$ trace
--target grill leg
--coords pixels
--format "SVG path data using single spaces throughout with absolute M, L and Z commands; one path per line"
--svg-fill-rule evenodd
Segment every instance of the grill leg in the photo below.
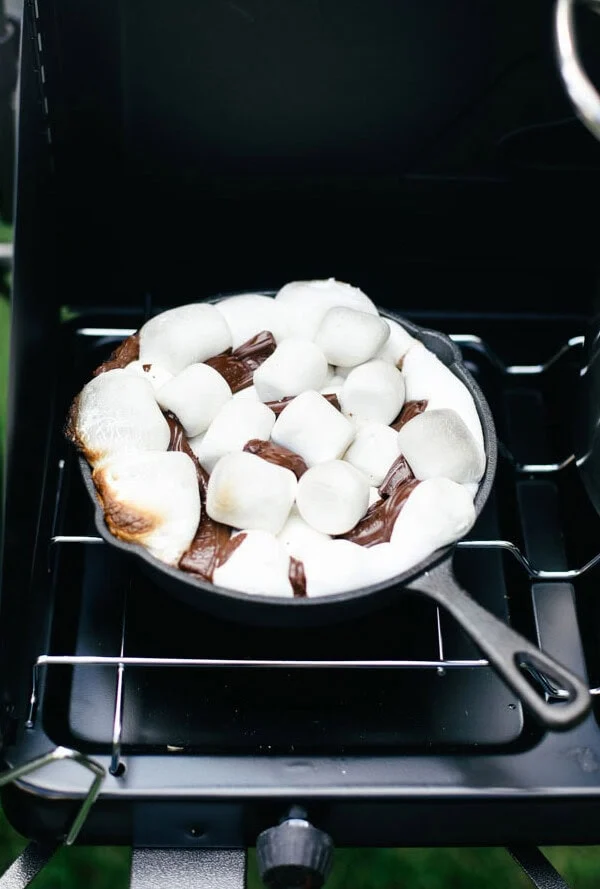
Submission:
M 144 848 L 133 850 L 130 889 L 245 889 L 246 873 L 246 852 L 242 850 L 184 849 L 165 849 Z M 0 883 L 0 889 L 4 888 Z
M 24 889 L 29 885 L 48 862 L 56 850 L 56 846 L 44 847 L 32 842 L 24 850 L 8 869 L 0 878 L 0 889 Z
M 526 874 L 537 889 L 569 889 L 568 885 L 540 850 L 534 846 L 509 846 L 508 850 L 510 854 Z

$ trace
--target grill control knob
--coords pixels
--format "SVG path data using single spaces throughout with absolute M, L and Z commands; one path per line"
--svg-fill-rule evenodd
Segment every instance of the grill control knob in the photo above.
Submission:
M 259 871 L 261 878 L 268 889 L 321 889 L 331 870 L 333 855 L 333 843 L 329 835 L 313 827 L 306 819 L 306 813 L 295 806 L 285 817 L 279 825 L 263 831 L 257 839 L 257 858 Z

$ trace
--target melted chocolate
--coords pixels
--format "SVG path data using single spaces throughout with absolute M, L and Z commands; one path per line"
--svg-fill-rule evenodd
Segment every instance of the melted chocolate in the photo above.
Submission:
M 169 426 L 170 434 L 170 439 L 167 451 L 177 451 L 185 453 L 193 462 L 196 470 L 200 491 L 202 507 L 204 509 L 206 498 L 206 491 L 208 483 L 208 475 L 199 462 L 191 447 L 187 438 L 183 427 L 176 415 L 169 411 L 162 412 Z
M 193 540 L 187 552 L 181 557 L 178 566 L 181 570 L 198 575 L 208 581 L 212 581 L 214 570 L 225 560 L 223 556 L 227 549 L 230 539 L 231 529 L 226 525 L 213 521 L 203 509 L 201 520 Z
M 418 400 L 416 401 L 409 401 L 405 403 L 399 414 L 390 426 L 394 429 L 398 431 L 408 422 L 420 413 L 424 412 L 427 406 L 428 402 L 427 400 Z
M 231 537 L 222 549 L 217 559 L 216 568 L 221 567 L 233 554 L 246 538 L 247 534 L 242 532 L 233 537 Z
M 121 369 L 139 358 L 139 333 L 135 333 L 124 340 L 111 354 L 109 358 L 93 371 L 93 376 L 95 377 L 105 372 L 116 369 Z
M 378 490 L 379 494 L 383 497 L 387 497 L 391 495 L 397 486 L 415 478 L 403 455 L 400 455 L 394 462 L 388 471 Z
M 380 543 L 389 542 L 395 522 L 409 495 L 420 482 L 413 478 L 397 486 L 389 497 L 373 504 L 364 517 L 354 528 L 341 537 L 359 545 L 370 547 Z
M 171 435 L 168 450 L 182 452 L 189 456 L 194 464 L 198 481 L 201 505 L 201 518 L 194 538 L 189 548 L 180 559 L 178 566 L 181 570 L 198 575 L 207 580 L 212 582 L 213 571 L 224 561 L 231 534 L 230 526 L 212 520 L 206 511 L 206 496 L 209 477 L 193 452 L 185 435 L 184 429 L 177 417 L 172 412 L 165 412 L 164 416 L 168 423 Z
M 246 443 L 243 450 L 260 457 L 266 461 L 290 470 L 295 474 L 298 479 L 306 472 L 308 468 L 304 460 L 299 455 L 284 447 L 277 445 L 272 442 L 258 439 L 253 439 Z
M 233 393 L 237 392 L 252 385 L 254 371 L 275 351 L 276 343 L 272 334 L 268 331 L 263 331 L 241 345 L 234 351 L 229 350 L 209 359 L 205 363 L 217 370 L 225 379 Z
M 278 401 L 266 402 L 266 406 L 270 408 L 277 416 L 281 413 L 296 396 L 288 396 Z M 338 399 L 335 393 L 324 394 L 323 396 L 329 403 L 339 411 L 341 411 L 341 407 Z
M 289 564 L 289 580 L 292 587 L 294 598 L 304 598 L 307 594 L 307 585 L 305 572 L 303 562 L 292 557 L 290 557 Z

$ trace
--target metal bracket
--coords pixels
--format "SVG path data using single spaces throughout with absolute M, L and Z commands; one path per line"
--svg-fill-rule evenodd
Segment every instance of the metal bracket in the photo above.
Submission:
M 97 798 L 106 775 L 106 769 L 97 762 L 78 752 L 64 747 L 59 746 L 52 751 L 27 763 L 9 770 L 0 776 L 0 788 L 33 773 L 54 762 L 72 760 L 83 766 L 95 775 L 85 798 L 64 841 L 65 846 L 72 845 L 77 837 L 84 823 L 93 804 Z
M 537 847 L 522 846 L 511 846 L 506 849 L 512 857 L 529 878 L 536 889 L 569 889 L 568 885 L 544 855 Z
M 246 882 L 246 870 L 247 856 L 245 850 L 183 849 L 168 849 L 142 848 L 133 850 L 132 859 L 130 889 L 244 889 Z
M 0 878 L 0 889 L 24 889 L 31 884 L 37 875 L 41 871 L 51 858 L 56 850 L 57 846 L 42 846 L 32 842 L 23 851 Z

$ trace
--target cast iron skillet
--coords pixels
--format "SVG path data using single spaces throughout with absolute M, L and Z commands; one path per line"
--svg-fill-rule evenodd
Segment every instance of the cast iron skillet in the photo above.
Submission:
M 105 523 L 102 508 L 97 497 L 87 460 L 79 458 L 83 479 L 95 506 L 95 522 L 101 536 L 112 546 L 138 559 L 143 569 L 159 587 L 192 606 L 230 620 L 262 626 L 285 627 L 311 626 L 342 621 L 386 605 L 408 590 L 427 596 L 445 608 L 458 622 L 482 651 L 500 676 L 545 727 L 555 730 L 567 729 L 583 719 L 591 706 L 589 691 L 583 681 L 483 608 L 457 583 L 452 566 L 454 544 L 440 549 L 416 566 L 392 579 L 369 586 L 325 597 L 292 599 L 257 595 L 228 590 L 166 565 L 155 558 L 141 545 L 126 543 L 112 536 Z M 421 328 L 389 312 L 381 311 L 382 316 L 398 321 L 440 359 L 466 386 L 473 398 L 482 424 L 487 459 L 486 470 L 475 500 L 476 514 L 480 514 L 492 487 L 497 461 L 497 439 L 490 409 L 479 387 L 463 365 L 459 349 L 442 333 Z M 551 681 L 554 686 L 568 693 L 563 701 L 552 703 L 547 701 L 526 677 L 526 672 L 531 677 L 540 673 Z

